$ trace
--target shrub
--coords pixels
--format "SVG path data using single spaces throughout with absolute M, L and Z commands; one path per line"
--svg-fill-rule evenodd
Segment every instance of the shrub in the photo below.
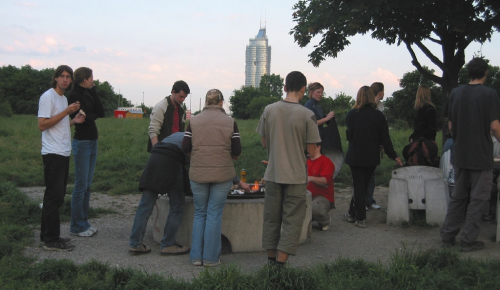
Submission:
M 5 102 L 0 102 L 0 116 L 12 117 L 11 116 L 13 115 L 13 111 L 11 106 L 9 102 L 7 101 L 3 101 Z

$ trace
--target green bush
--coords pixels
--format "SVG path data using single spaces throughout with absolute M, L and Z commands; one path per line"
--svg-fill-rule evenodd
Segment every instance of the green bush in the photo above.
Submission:
M 12 108 L 9 102 L 7 101 L 2 101 L 4 102 L 0 102 L 0 116 L 11 117 L 13 114 Z

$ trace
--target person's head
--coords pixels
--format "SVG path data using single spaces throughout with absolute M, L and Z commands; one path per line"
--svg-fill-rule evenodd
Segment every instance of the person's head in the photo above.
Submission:
M 310 158 L 314 159 L 312 160 L 316 159 L 322 155 L 321 151 L 322 147 L 322 142 L 318 142 L 317 144 L 316 142 L 316 148 L 313 156 L 310 156 Z
M 469 76 L 471 80 L 477 80 L 481 79 L 486 76 L 488 69 L 488 64 L 483 58 L 475 57 L 467 64 L 467 71 Z
M 373 91 L 375 98 L 375 102 L 378 103 L 384 98 L 384 87 L 383 83 L 379 82 L 374 82 L 371 86 L 371 88 Z
M 356 101 L 353 107 L 353 109 L 359 109 L 365 106 L 366 105 L 370 105 L 374 107 L 376 107 L 375 98 L 372 88 L 371 88 L 367 86 L 362 86 L 358 91 Z
M 285 90 L 287 93 L 294 92 L 299 92 L 302 90 L 306 91 L 305 90 L 307 83 L 306 77 L 300 72 L 298 71 L 292 71 L 286 76 L 285 83 Z
M 315 82 L 308 85 L 309 95 L 309 97 L 316 100 L 316 101 L 320 101 L 323 96 L 324 88 L 319 82 Z
M 216 89 L 212 89 L 207 92 L 206 97 L 205 106 L 214 105 L 218 105 L 222 106 L 222 103 L 224 99 L 223 95 L 220 90 Z
M 414 108 L 418 110 L 419 109 L 426 104 L 428 104 L 434 107 L 435 107 L 431 100 L 431 93 L 430 88 L 426 85 L 420 85 L 417 91 Z
M 57 67 L 51 82 L 51 87 L 55 89 L 59 89 L 63 91 L 72 89 L 73 85 L 73 71 L 70 66 L 64 65 L 60 65 L 62 66 Z
M 184 101 L 187 96 L 190 92 L 190 91 L 189 87 L 185 81 L 179 80 L 180 81 L 176 81 L 172 87 L 171 96 L 172 101 L 176 104 L 174 105 L 180 106 Z
M 92 88 L 93 84 L 93 73 L 92 69 L 85 67 L 80 67 L 75 70 L 74 75 L 74 83 L 83 87 L 88 88 Z

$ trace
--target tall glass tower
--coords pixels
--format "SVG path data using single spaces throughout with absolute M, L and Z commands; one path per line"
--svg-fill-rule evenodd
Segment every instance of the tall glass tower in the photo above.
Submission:
M 261 77 L 261 76 L 265 74 L 270 75 L 271 52 L 271 48 L 268 44 L 268 40 L 266 34 L 266 27 L 261 27 L 256 37 L 249 40 L 249 45 L 246 46 L 246 55 L 245 78 L 245 86 L 252 86 L 258 89 Z

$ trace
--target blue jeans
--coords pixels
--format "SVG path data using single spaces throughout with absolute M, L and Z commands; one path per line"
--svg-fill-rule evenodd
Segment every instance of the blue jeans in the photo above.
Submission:
M 71 207 L 71 221 L 70 232 L 74 233 L 78 233 L 86 231 L 91 226 L 88 220 L 89 200 L 90 202 L 91 188 L 96 164 L 97 152 L 97 140 L 79 140 L 73 139 L 72 145 L 75 167 L 75 182 L 72 196 Z
M 176 244 L 176 236 L 181 223 L 185 206 L 184 178 L 181 172 L 177 178 L 175 183 L 168 194 L 170 208 L 168 217 L 164 227 L 164 235 L 161 241 L 161 249 Z M 130 238 L 129 246 L 132 248 L 137 248 L 142 242 L 144 238 L 148 220 L 153 210 L 159 193 L 145 189 L 142 194 L 141 200 L 137 209 Z
M 221 251 L 221 225 L 223 210 L 233 180 L 219 183 L 197 183 L 191 180 L 191 187 L 193 194 L 195 211 L 193 224 L 192 241 L 190 256 L 190 261 L 202 261 L 205 263 L 214 263 L 218 261 Z

